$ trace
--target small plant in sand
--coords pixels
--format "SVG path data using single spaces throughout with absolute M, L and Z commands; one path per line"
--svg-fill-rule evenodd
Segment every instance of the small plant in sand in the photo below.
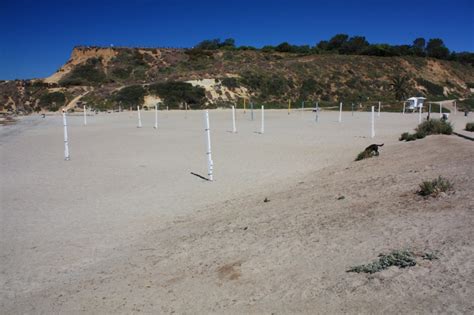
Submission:
M 451 123 L 444 120 L 432 119 L 433 120 L 426 121 L 418 125 L 416 129 L 414 134 L 412 134 L 405 132 L 400 136 L 399 141 L 411 141 L 424 138 L 428 135 L 439 134 L 445 134 L 449 135 L 453 133 L 453 128 Z
M 392 266 L 396 266 L 400 268 L 404 268 L 414 266 L 416 265 L 416 260 L 415 254 L 410 251 L 404 250 L 397 251 L 393 251 L 388 254 L 380 254 L 379 259 L 371 263 L 364 265 L 355 266 L 350 268 L 347 272 L 366 273 L 370 273 L 370 274 L 384 270 Z
M 470 122 L 466 124 L 465 130 L 467 131 L 474 132 L 474 122 Z
M 355 161 L 359 161 L 364 159 L 372 157 L 373 155 L 368 152 L 364 150 L 365 151 L 360 152 L 356 158 Z
M 420 190 L 418 192 L 419 195 L 426 196 L 434 196 L 434 197 L 438 196 L 441 192 L 446 192 L 452 189 L 453 186 L 450 181 L 440 176 L 439 177 L 431 181 L 424 181 L 418 186 L 420 186 Z

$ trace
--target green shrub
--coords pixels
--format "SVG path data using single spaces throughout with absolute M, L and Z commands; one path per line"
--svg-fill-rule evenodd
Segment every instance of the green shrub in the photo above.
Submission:
M 364 159 L 373 157 L 375 155 L 373 154 L 372 153 L 365 150 L 361 152 L 360 152 L 356 158 L 355 161 L 359 161 Z
M 465 130 L 468 131 L 474 132 L 474 122 L 470 122 L 466 124 Z
M 436 96 L 443 95 L 444 91 L 444 90 L 443 86 L 438 85 L 430 81 L 426 80 L 422 78 L 417 78 L 416 81 L 419 84 L 425 87 L 429 95 L 434 95 Z
M 89 58 L 85 64 L 76 66 L 73 70 L 62 79 L 61 79 L 59 83 L 64 86 L 83 85 L 95 85 L 106 82 L 106 76 L 104 72 L 101 67 L 101 63 L 100 59 L 96 58 Z
M 65 104 L 66 98 L 63 92 L 52 92 L 51 93 L 47 93 L 42 95 L 39 100 L 39 104 L 44 107 L 45 107 L 50 111 L 56 111 Z
M 392 266 L 396 266 L 400 268 L 404 268 L 414 266 L 416 265 L 415 254 L 409 251 L 394 251 L 386 255 L 384 254 L 379 254 L 379 259 L 369 264 L 351 267 L 347 272 L 366 273 L 370 273 L 370 274 L 381 271 L 388 268 Z
M 431 181 L 424 181 L 418 186 L 420 186 L 420 190 L 418 192 L 419 195 L 426 196 L 436 196 L 440 193 L 442 192 L 446 192 L 452 189 L 452 184 L 446 179 L 440 176 L 438 178 Z
M 424 133 L 425 135 L 440 134 L 445 134 L 449 135 L 453 133 L 453 128 L 451 123 L 443 120 L 437 119 L 432 119 L 430 120 L 422 123 L 415 129 L 417 134 L 418 133 Z
M 143 104 L 146 93 L 145 89 L 140 85 L 133 85 L 125 87 L 114 93 L 113 98 L 114 101 L 123 105 L 128 106 L 135 106 Z
M 237 78 L 229 77 L 231 78 L 223 78 L 222 81 L 222 85 L 230 89 L 234 89 L 239 87 L 239 83 Z
M 414 134 L 412 134 L 405 132 L 400 136 L 399 141 L 411 141 L 424 138 L 429 135 L 438 134 L 445 134 L 449 135 L 453 133 L 453 128 L 451 123 L 443 120 L 437 119 L 431 119 L 433 120 L 426 121 L 418 125 L 416 129 Z
M 156 83 L 149 86 L 149 91 L 151 94 L 160 96 L 164 101 L 165 104 L 171 108 L 177 108 L 181 104 L 186 103 L 189 105 L 193 105 L 197 107 L 201 107 L 205 101 L 205 89 L 201 87 L 195 86 L 189 83 L 183 82 L 174 82 L 170 82 Z

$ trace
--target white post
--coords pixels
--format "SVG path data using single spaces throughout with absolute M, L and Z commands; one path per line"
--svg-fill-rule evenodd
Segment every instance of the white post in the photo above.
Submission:
M 210 127 L 209 120 L 209 113 L 207 109 L 205 112 L 205 128 L 207 144 L 207 153 L 206 151 L 207 156 L 208 168 L 208 172 L 209 180 L 213 182 L 213 165 L 211 149 Z
M 261 132 L 259 133 L 264 134 L 264 107 L 262 104 L 261 109 Z
M 235 133 L 237 132 L 236 127 L 235 112 L 235 106 L 232 106 L 232 116 L 233 130 L 232 128 L 234 134 Z
M 340 102 L 339 114 L 339 118 L 338 120 L 340 124 L 342 121 L 342 102 Z
M 381 106 L 381 102 L 379 100 L 378 105 L 378 117 L 380 117 Z
M 419 105 L 419 120 L 418 118 L 419 122 L 418 120 L 419 124 L 420 124 L 422 120 L 422 106 L 424 105 L 420 104 Z
M 87 125 L 87 110 L 85 105 L 83 106 L 84 116 L 84 125 Z
M 251 120 L 253 121 L 254 120 L 253 107 L 254 107 L 253 102 L 250 103 L 251 109 Z
M 374 138 L 375 136 L 375 129 L 374 122 L 375 118 L 374 107 L 373 105 L 371 108 L 371 138 Z
M 64 158 L 66 161 L 70 160 L 69 148 L 68 143 L 68 134 L 67 125 L 66 112 L 67 111 L 63 110 L 63 117 L 64 135 Z
M 454 115 L 458 114 L 457 113 L 457 103 L 458 102 L 454 101 Z
M 137 106 L 138 120 L 138 124 L 137 128 L 141 128 L 142 126 L 141 116 L 140 112 L 140 108 L 141 107 Z
M 157 129 L 158 127 L 158 106 L 159 105 L 155 104 L 155 120 L 154 129 Z
M 404 116 L 405 112 L 406 102 L 403 102 L 403 111 L 402 113 Z
M 440 117 L 442 117 L 442 102 L 439 102 L 440 110 Z

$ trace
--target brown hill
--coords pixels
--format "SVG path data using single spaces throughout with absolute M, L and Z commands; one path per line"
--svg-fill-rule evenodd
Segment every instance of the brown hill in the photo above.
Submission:
M 246 50 L 214 50 L 159 48 L 119 48 L 75 47 L 68 62 L 51 76 L 43 80 L 29 81 L 7 81 L 0 85 L 3 98 L 0 105 L 4 109 L 28 111 L 44 108 L 56 110 L 84 92 L 93 90 L 80 100 L 99 109 L 144 104 L 146 95 L 150 95 L 172 107 L 179 107 L 186 103 L 193 108 L 223 106 L 238 102 L 245 98 L 272 106 L 284 106 L 290 99 L 294 101 L 321 102 L 371 102 L 380 100 L 386 103 L 398 104 L 391 84 L 395 77 L 405 76 L 409 79 L 405 91 L 406 95 L 423 95 L 433 99 L 469 97 L 474 75 L 474 70 L 472 66 L 452 61 L 418 57 L 385 57 L 325 54 L 313 55 Z M 169 82 L 186 82 L 190 84 L 175 86 Z M 50 92 L 56 92 L 56 98 L 49 96 Z M 134 86 L 139 84 L 143 89 Z

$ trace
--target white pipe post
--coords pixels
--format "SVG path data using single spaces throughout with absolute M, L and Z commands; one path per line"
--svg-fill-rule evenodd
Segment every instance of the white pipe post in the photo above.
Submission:
M 429 106 L 429 116 L 431 113 L 432 103 L 430 101 Z
M 140 111 L 140 107 L 138 106 L 137 105 L 138 120 L 138 124 L 137 128 L 142 128 L 142 124 Z
M 440 117 L 442 117 L 442 102 L 438 103 L 440 104 Z
M 87 109 L 85 105 L 83 106 L 84 116 L 84 125 L 87 125 Z
M 378 105 L 378 117 L 380 117 L 381 106 L 381 102 L 379 100 Z
M 253 110 L 254 106 L 252 101 L 250 104 L 251 108 L 251 119 L 253 122 L 254 119 L 254 115 Z
M 374 138 L 375 136 L 375 128 L 374 124 L 375 118 L 374 106 L 372 106 L 371 109 L 371 138 Z
M 340 102 L 339 115 L 339 117 L 338 122 L 341 123 L 342 121 L 342 102 Z
M 261 109 L 261 132 L 259 133 L 264 134 L 264 107 L 262 104 Z
M 233 129 L 232 127 L 232 132 L 235 133 L 237 132 L 236 126 L 235 113 L 235 106 L 232 106 L 232 123 Z
M 69 147 L 68 142 L 68 134 L 67 125 L 66 112 L 64 109 L 62 114 L 63 118 L 64 134 L 64 159 L 67 161 L 71 160 L 70 159 Z
M 420 124 L 422 120 L 422 105 L 419 105 L 419 116 L 418 123 Z
M 457 103 L 458 102 L 454 101 L 454 115 L 458 114 L 457 113 Z
M 158 127 L 158 106 L 159 105 L 155 104 L 155 120 L 154 129 L 157 129 Z
M 209 112 L 207 109 L 205 112 L 205 128 L 207 144 L 207 153 L 206 151 L 207 156 L 208 168 L 208 172 L 209 180 L 213 182 L 213 165 L 211 149 L 210 127 L 209 120 Z
M 403 111 L 402 113 L 404 116 L 405 112 L 406 102 L 403 102 Z

